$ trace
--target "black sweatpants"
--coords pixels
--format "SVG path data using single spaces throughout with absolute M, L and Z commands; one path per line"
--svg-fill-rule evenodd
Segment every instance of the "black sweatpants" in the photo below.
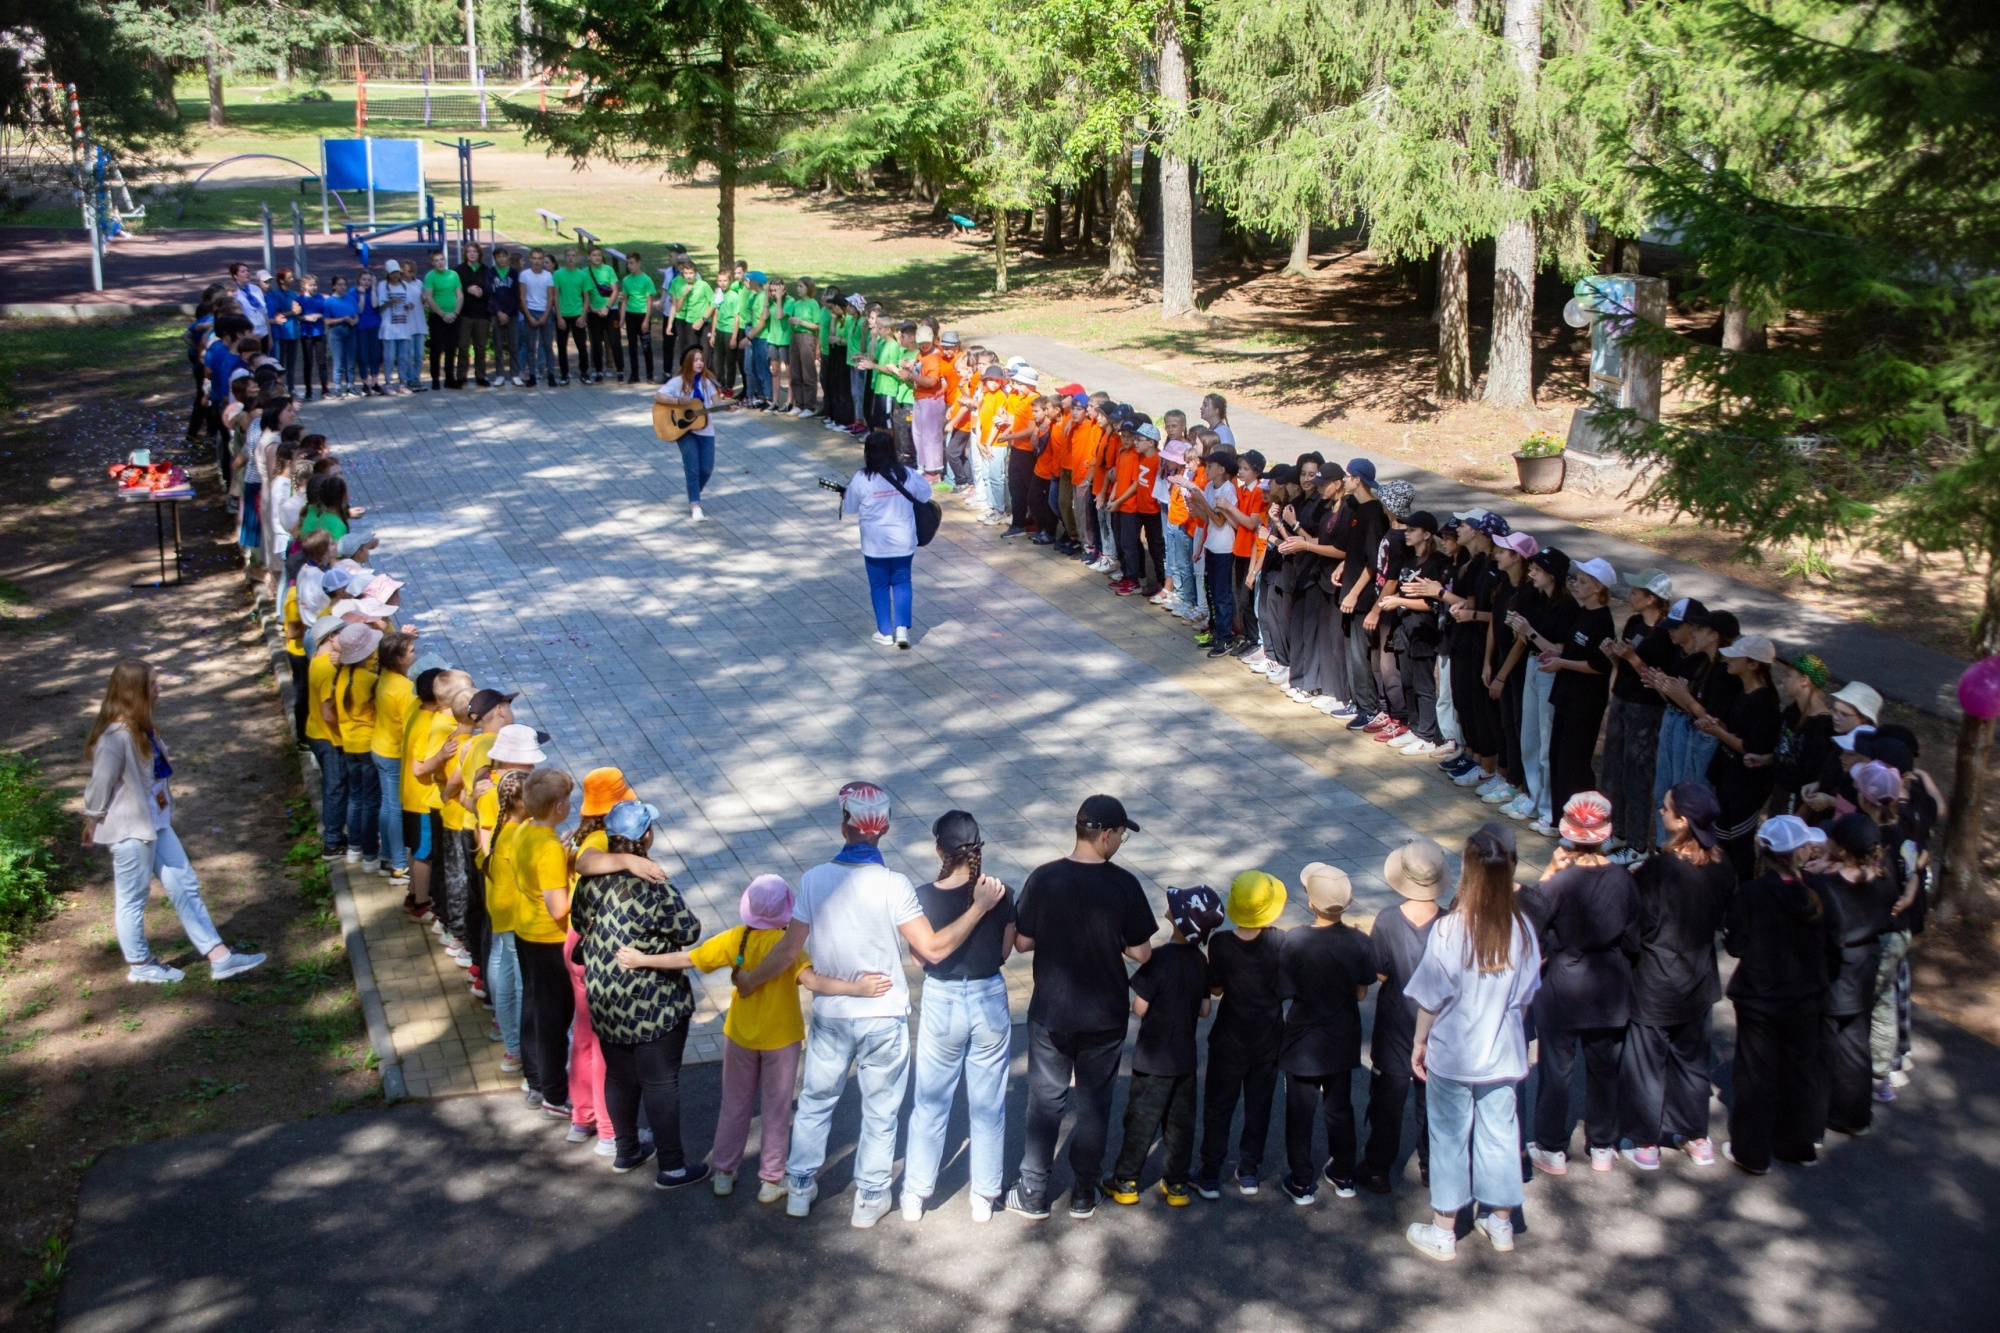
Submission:
M 629 368 L 628 382 L 654 382 L 653 345 L 649 317 L 645 312 L 627 312 L 623 315 L 627 348 L 625 363 Z M 636 379 L 643 355 L 645 381 Z
M 1414 1078 L 1406 1062 L 1402 1073 L 1390 1073 L 1378 1068 L 1371 1072 L 1368 1108 L 1369 1135 L 1359 1174 L 1365 1177 L 1390 1175 L 1400 1155 L 1404 1105 L 1414 1091 L 1415 1151 L 1421 1166 L 1427 1173 L 1430 1159 L 1427 1114 L 1427 1084 Z
M 1736 1041 L 1732 1067 L 1733 1098 L 1728 1121 L 1732 1156 L 1749 1170 L 1766 1170 L 1773 1159 L 1802 1163 L 1816 1160 L 1814 1112 L 1824 1018 L 1818 1013 L 1777 1017 L 1738 1006 Z
M 590 352 L 590 367 L 593 374 L 601 375 L 609 371 L 623 375 L 624 363 L 618 332 L 618 313 L 607 308 L 601 312 L 593 310 L 586 314 L 586 328 Z
M 1587 1146 L 1594 1148 L 1616 1148 L 1618 1136 L 1617 1103 L 1618 1080 L 1625 1028 L 1554 1030 L 1539 1029 L 1539 1056 L 1534 1140 L 1545 1150 L 1568 1152 L 1573 1126 L 1569 1111 L 1573 1071 L 1580 1046 L 1583 1055 L 1586 1081 L 1585 1116 Z
M 1441 669 L 1450 671 L 1454 706 L 1457 712 L 1466 750 L 1475 756 L 1494 757 L 1499 753 L 1498 702 L 1491 699 L 1481 678 L 1483 666 L 1483 648 L 1461 647 L 1453 651 L 1447 661 L 1440 664 Z
M 1031 490 L 1041 482 L 1033 475 L 1034 457 L 1032 450 L 1015 448 L 1008 444 L 1008 456 L 1006 462 L 1006 478 L 1012 512 L 1011 527 L 1025 529 L 1029 526 L 1032 504 Z
M 1618 1099 L 1620 1132 L 1639 1146 L 1656 1146 L 1676 1140 L 1708 1138 L 1711 1079 L 1710 1018 L 1705 1012 L 1699 1019 L 1663 1026 L 1634 1021 L 1627 1029 L 1621 1061 Z
M 898 459 L 914 469 L 918 461 L 914 442 L 913 423 L 913 405 L 909 403 L 891 402 L 885 399 L 888 427 L 896 443 Z
M 1325 1119 L 1328 1155 L 1325 1161 L 1326 1172 L 1333 1180 L 1346 1181 L 1354 1179 L 1356 1159 L 1356 1122 L 1352 1098 L 1352 1070 L 1323 1075 L 1286 1074 L 1285 1135 L 1288 1164 L 1293 1184 L 1312 1188 L 1321 1162 L 1313 1154 L 1315 1119 Z
M 570 377 L 569 354 L 569 344 L 573 340 L 577 349 L 579 378 L 588 373 L 589 364 L 588 359 L 586 317 L 581 315 L 572 318 L 559 315 L 555 317 L 554 338 L 558 369 L 561 380 L 567 381 Z
M 1599 697 L 1584 702 L 1568 701 L 1553 710 L 1549 748 L 1549 785 L 1553 813 L 1559 817 L 1567 800 L 1579 792 L 1595 790 L 1597 786 L 1594 758 L 1607 701 Z
M 1238 636 L 1253 641 L 1257 640 L 1259 629 L 1254 586 L 1250 575 L 1252 556 L 1232 554 L 1232 567 L 1235 625 Z
M 852 377 L 847 364 L 847 350 L 845 344 L 829 343 L 823 351 L 820 378 L 824 400 L 825 414 L 830 421 L 843 425 L 855 420 L 852 398 Z
M 1256 610 L 1259 638 L 1268 661 L 1289 666 L 1291 655 L 1289 599 L 1281 582 L 1282 574 L 1267 572 L 1256 580 Z
M 1202 1095 L 1203 1129 L 1200 1151 L 1200 1176 L 1206 1180 L 1217 1179 L 1227 1153 L 1229 1130 L 1240 1098 L 1244 1105 L 1244 1122 L 1238 1145 L 1238 1170 L 1249 1174 L 1260 1175 L 1278 1072 L 1276 1062 L 1249 1063 L 1236 1052 L 1218 1048 L 1211 1039 Z
M 1112 1171 L 1113 1178 L 1138 1181 L 1156 1137 L 1164 1140 L 1163 1182 L 1185 1185 L 1189 1180 L 1195 1137 L 1196 1105 L 1196 1075 L 1152 1075 L 1136 1071 L 1130 1074 L 1121 1148 Z
M 614 1130 L 619 1156 L 629 1159 L 637 1155 L 641 1102 L 654 1137 L 659 1170 L 682 1171 L 687 1165 L 680 1127 L 680 1076 L 689 1025 L 685 1019 L 674 1028 L 651 1041 L 637 1044 L 622 1044 L 599 1040 L 605 1068 L 605 1109 Z
M 1499 723 L 1500 765 L 1509 783 L 1519 790 L 1524 790 L 1525 777 L 1521 756 L 1521 736 L 1526 670 L 1534 669 L 1523 660 L 1504 684 L 1497 703 L 1496 716 Z
M 1405 724 L 1427 742 L 1440 743 L 1442 739 L 1437 720 L 1438 658 L 1434 655 L 1420 655 L 1409 649 L 1401 649 L 1395 654 L 1407 718 Z
M 456 320 L 447 320 L 436 313 L 430 312 L 426 314 L 430 377 L 433 389 L 454 381 L 453 369 L 457 356 L 459 328 Z
M 310 658 L 303 654 L 295 654 L 288 652 L 287 657 L 290 668 L 293 688 L 293 714 L 295 741 L 302 746 L 305 742 L 305 731 L 308 709 L 308 678 Z
M 1119 539 L 1119 558 L 1125 577 L 1141 583 L 1143 592 L 1149 596 L 1158 591 L 1165 579 L 1163 530 L 1160 516 L 1157 512 L 1149 514 L 1120 512 L 1114 515 L 1115 528 Z
M 570 977 L 563 960 L 564 943 L 537 943 L 517 937 L 516 945 L 523 984 L 521 1033 L 524 1073 L 532 1090 L 540 1093 L 548 1106 L 569 1107 L 567 1060 L 570 1028 L 574 1017 L 574 997 Z
M 1872 1119 L 1872 1093 L 1873 1081 L 1870 1045 L 1872 1007 L 1857 1014 L 1824 1016 L 1821 1040 L 1823 1113 L 1815 1112 L 1814 1122 L 1843 1133 L 1857 1134 L 1869 1129 Z
M 1046 1189 L 1073 1080 L 1075 1088 L 1076 1118 L 1070 1141 L 1070 1161 L 1076 1183 L 1097 1185 L 1107 1145 L 1113 1095 L 1125 1034 L 1124 1028 L 1086 1032 L 1057 1032 L 1031 1020 L 1028 1024 L 1028 1089 L 1021 1174 L 1022 1188 L 1035 1193 Z
M 1360 717 L 1369 720 L 1384 711 L 1386 705 L 1376 679 L 1373 663 L 1375 632 L 1365 627 L 1365 611 L 1341 616 L 1343 630 L 1350 697 Z

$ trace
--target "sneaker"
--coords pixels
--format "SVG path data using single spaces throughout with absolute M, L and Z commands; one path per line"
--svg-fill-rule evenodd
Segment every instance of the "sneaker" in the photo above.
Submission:
M 906 1188 L 901 1192 L 900 1211 L 903 1221 L 910 1224 L 919 1224 L 923 1219 L 925 1198 Z
M 1433 758 L 1440 747 L 1435 743 L 1421 740 L 1414 744 L 1400 746 L 1398 751 L 1407 757 L 1418 758 Z
M 1766 1174 L 1766 1169 L 1754 1169 L 1744 1165 L 1733 1155 L 1733 1144 L 1725 1141 L 1721 1151 L 1722 1157 L 1748 1174 L 1755 1176 Z
M 1453 1232 L 1438 1227 L 1429 1221 L 1410 1224 L 1405 1236 L 1413 1246 L 1429 1257 L 1442 1262 L 1450 1262 L 1456 1258 L 1456 1238 Z
M 1045 1193 L 1041 1191 L 1029 1191 L 1025 1186 L 1017 1186 L 1006 1195 L 1005 1209 L 1030 1220 L 1044 1220 L 1051 1216 L 1051 1212 Z
M 1075 1220 L 1088 1219 L 1094 1215 L 1098 1202 L 1098 1191 L 1095 1185 L 1085 1182 L 1079 1182 L 1071 1189 L 1068 1213 Z
M 1003 539 L 1026 535 L 1029 530 L 1024 527 L 1010 523 L 1000 534 Z
M 1537 818 L 1529 824 L 1530 831 L 1546 838 L 1555 838 L 1560 836 L 1559 830 L 1556 826 Z
M 1379 730 L 1382 725 L 1386 725 L 1386 716 L 1380 714 L 1363 716 L 1358 712 L 1348 721 L 1347 730 L 1361 732 L 1368 732 L 1372 730 Z
M 1706 1138 L 1682 1141 L 1681 1147 L 1694 1165 L 1703 1167 L 1712 1166 L 1716 1160 L 1716 1154 L 1712 1141 Z
M 899 627 L 894 632 L 893 639 L 895 646 L 901 650 L 908 650 L 912 647 L 908 627 Z
M 655 1186 L 661 1190 L 671 1190 L 695 1184 L 710 1178 L 712 1173 L 708 1163 L 704 1162 L 671 1171 L 661 1170 L 656 1173 Z
M 339 848 L 323 850 L 322 860 L 330 865 L 343 862 L 345 858 L 345 850 Z
M 184 972 L 163 963 L 155 958 L 129 967 L 127 976 L 128 984 L 170 984 L 184 980 Z
M 785 1199 L 789 1193 L 783 1181 L 760 1181 L 757 1199 L 758 1203 L 766 1205 Z
M 808 1216 L 812 1204 L 818 1195 L 817 1181 L 809 1181 L 802 1184 L 795 1178 L 787 1182 L 786 1215 L 795 1218 L 804 1218 Z
M 1555 1176 L 1567 1175 L 1567 1153 L 1560 1151 L 1550 1152 L 1536 1144 L 1531 1143 L 1527 1148 L 1528 1157 L 1536 1169 Z
M 1351 707 L 1343 701 L 1328 695 L 1321 695 L 1312 702 L 1312 707 L 1323 714 L 1331 716 L 1341 709 L 1348 708 L 1351 715 Z
M 1893 1088 L 1900 1088 L 1908 1086 L 1911 1076 L 1903 1069 L 1899 1068 L 1891 1071 L 1888 1077 L 1888 1081 Z
M 1378 712 L 1371 719 L 1358 729 L 1371 734 L 1379 732 L 1395 724 L 1394 719 L 1386 712 Z
M 1191 1192 L 1188 1184 L 1180 1182 L 1170 1182 L 1163 1179 L 1158 1184 L 1157 1189 L 1170 1207 L 1188 1207 L 1191 1202 Z
M 361 861 L 361 868 L 363 873 L 372 875 L 380 873 L 380 858 L 372 858 L 364 856 Z
M 1613 1170 L 1618 1157 L 1617 1151 L 1611 1148 L 1594 1147 L 1589 1148 L 1589 1159 L 1592 1170 L 1599 1172 L 1609 1172 Z
M 568 1120 L 573 1112 L 573 1108 L 566 1104 L 554 1104 L 544 1100 L 541 1106 L 543 1114 L 552 1119 Z
M 1241 659 L 1242 663 L 1249 671 L 1265 671 L 1272 664 L 1261 646 Z
M 1385 1196 L 1393 1194 L 1393 1184 L 1387 1175 L 1383 1174 L 1363 1175 L 1358 1177 L 1358 1183 L 1374 1194 Z
M 1412 730 L 1406 729 L 1386 743 L 1389 749 L 1398 753 L 1404 753 L 1411 747 L 1423 742 L 1421 736 Z
M 359 848 L 349 847 L 344 850 L 343 857 L 344 864 L 349 867 L 359 866 L 364 859 Z
M 1247 1172 L 1239 1165 L 1233 1177 L 1241 1194 L 1246 1197 L 1255 1197 L 1259 1191 L 1259 1179 L 1254 1170 Z
M 1356 1197 L 1356 1192 L 1355 1182 L 1351 1179 L 1342 1179 L 1332 1175 L 1330 1169 L 1323 1169 L 1322 1177 L 1333 1190 L 1336 1197 L 1341 1198 L 1351 1198 Z
M 579 1124 L 572 1122 L 566 1135 L 565 1142 L 571 1144 L 581 1144 L 595 1137 L 595 1124 Z
M 1220 1184 L 1216 1178 L 1195 1176 L 1191 1180 L 1191 1184 L 1195 1192 L 1202 1198 L 1206 1200 L 1217 1200 L 1221 1197 Z
M 1207 650 L 1206 657 L 1217 658 L 1227 655 L 1230 649 L 1232 641 L 1225 638 L 1217 637 Z
M 512 1074 L 521 1072 L 523 1065 L 521 1055 L 502 1052 L 500 1064 L 501 1071 L 506 1074 Z
M 599 1137 L 593 1148 L 593 1154 L 600 1157 L 615 1158 L 617 1153 L 616 1140 Z
M 1485 773 L 1477 763 L 1472 763 L 1452 777 L 1453 785 L 1477 789 L 1484 786 L 1492 780 L 1491 776 Z
M 1535 817 L 1535 801 L 1525 793 L 1501 807 L 1501 813 L 1507 817 L 1519 821 L 1527 821 Z
M 248 972 L 263 964 L 266 960 L 266 955 L 261 953 L 243 953 L 232 950 L 221 963 L 211 963 L 211 980 L 217 982 L 224 981 Z
M 983 1195 L 975 1193 L 970 1196 L 969 1207 L 971 1218 L 975 1223 L 985 1223 L 990 1221 L 995 1211 L 993 1200 Z
M 1660 1166 L 1660 1149 L 1656 1146 L 1636 1146 L 1621 1148 L 1618 1153 L 1635 1167 L 1643 1171 L 1657 1171 Z
M 705 521 L 706 516 L 700 504 L 696 503 L 690 505 L 690 512 L 689 517 L 691 522 L 699 523 Z
M 883 646 L 894 646 L 896 641 L 892 635 L 885 634 L 877 632 L 872 635 L 872 641 L 878 645 Z
M 1437 756 L 1440 767 L 1451 765 L 1457 765 L 1461 760 L 1466 758 L 1457 742 L 1447 740 L 1440 743 Z
M 1031 539 L 1032 544 L 1038 546 L 1052 546 L 1055 539 L 1046 533 L 1037 533 Z
M 524 1077 L 522 1085 L 524 1092 L 524 1105 L 531 1110 L 540 1107 L 543 1103 L 543 1094 L 529 1086 L 528 1082 Z
M 1137 1180 L 1111 1177 L 1105 1179 L 1102 1185 L 1103 1193 L 1110 1197 L 1114 1202 L 1122 1206 L 1136 1205 L 1140 1198 L 1140 1187 Z
M 487 1027 L 486 1037 L 489 1042 L 501 1042 L 503 1039 L 503 1035 L 497 1023 L 489 1023 Z
M 719 1197 L 728 1197 L 733 1193 L 737 1172 L 714 1171 L 712 1177 L 712 1185 L 713 1193 Z
M 1401 723 L 1392 719 L 1373 733 L 1374 740 L 1378 743 L 1390 743 L 1408 734 L 1408 728 Z
M 411 880 L 407 868 L 389 870 L 387 876 L 388 887 L 392 890 L 398 888 L 408 889 Z
M 1481 797 L 1483 803 L 1496 806 L 1503 806 L 1511 803 L 1519 798 L 1519 793 L 1507 782 L 1502 780 L 1485 792 Z
M 614 1152 L 612 1167 L 614 1173 L 622 1174 L 631 1172 L 644 1164 L 654 1156 L 654 1149 L 652 1145 L 643 1142 L 638 1145 L 636 1152 L 628 1157 Z
M 1491 1213 L 1478 1217 L 1475 1223 L 1475 1229 L 1485 1235 L 1496 1251 L 1504 1253 L 1511 1252 L 1514 1248 L 1514 1239 L 1511 1217 L 1503 1218 Z
M 1896 1088 L 1891 1077 L 1886 1077 L 1875 1082 L 1873 1086 L 1873 1096 L 1875 1101 L 1885 1103 L 1891 1103 L 1898 1099 Z
M 521 376 L 514 376 L 509 382 L 516 387 L 527 387 L 533 384 L 533 379 L 524 380 Z
M 1297 1183 L 1289 1172 L 1280 1180 L 1284 1193 L 1298 1206 L 1311 1206 L 1316 1203 L 1316 1193 L 1313 1185 Z
M 1628 846 L 1609 855 L 1608 860 L 1614 864 L 1631 867 L 1647 859 L 1647 854 L 1643 852 Z

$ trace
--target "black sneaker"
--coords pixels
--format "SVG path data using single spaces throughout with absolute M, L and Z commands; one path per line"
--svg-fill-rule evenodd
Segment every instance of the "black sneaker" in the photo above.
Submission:
M 1079 1181 L 1070 1192 L 1069 1215 L 1074 1219 L 1080 1220 L 1092 1217 L 1096 1210 L 1099 1197 L 1097 1187 L 1093 1184 Z
M 1218 658 L 1230 654 L 1235 643 L 1233 639 L 1216 637 L 1207 650 L 1206 655 L 1211 658 Z
M 524 1095 L 524 1103 L 531 1110 L 541 1107 L 544 1103 L 544 1098 L 541 1092 L 529 1089 Z
M 1024 527 L 1010 525 L 999 535 L 1003 538 L 1010 538 L 1024 535 L 1029 531 Z
M 1311 1184 L 1300 1184 L 1287 1172 L 1282 1179 L 1282 1186 L 1285 1193 L 1298 1206 L 1310 1206 L 1316 1202 L 1316 1190 Z
M 667 1190 L 677 1189 L 709 1179 L 712 1174 L 710 1164 L 703 1162 L 690 1167 L 685 1167 L 677 1171 L 660 1170 L 656 1175 L 656 1188 Z
M 653 1157 L 655 1149 L 651 1142 L 641 1141 L 635 1154 L 628 1158 L 621 1153 L 613 1159 L 612 1169 L 616 1173 L 627 1173 L 638 1168 Z
M 1358 1179 L 1358 1183 L 1372 1193 L 1385 1196 L 1393 1193 L 1393 1186 L 1387 1174 L 1363 1174 Z
M 1356 1184 L 1354 1180 L 1340 1178 L 1333 1175 L 1329 1167 L 1322 1170 L 1322 1177 L 1338 1198 L 1353 1198 L 1356 1194 Z
M 1194 1176 L 1190 1182 L 1196 1193 L 1205 1200 L 1219 1200 L 1221 1196 L 1220 1183 L 1218 1179 L 1214 1177 Z
M 1006 1210 L 1031 1220 L 1043 1220 L 1049 1218 L 1051 1214 L 1045 1191 L 1030 1191 L 1024 1186 L 1018 1186 L 1008 1192 L 1005 1202 Z

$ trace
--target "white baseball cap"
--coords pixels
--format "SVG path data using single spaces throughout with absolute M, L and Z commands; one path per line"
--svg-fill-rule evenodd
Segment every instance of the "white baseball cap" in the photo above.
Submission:
M 1576 563 L 1574 567 L 1576 571 L 1586 574 L 1599 583 L 1608 588 L 1616 586 L 1618 582 L 1617 572 L 1610 562 L 1602 558 L 1593 558 Z
M 1720 649 L 1720 654 L 1725 657 L 1751 659 L 1767 665 L 1773 664 L 1776 659 L 1775 645 L 1767 637 L 1756 634 L 1746 634 L 1739 637 L 1734 644 Z
M 1806 846 L 1823 844 L 1828 840 L 1825 832 L 1807 824 L 1796 815 L 1779 815 L 1765 821 L 1757 830 L 1756 841 L 1780 855 L 1794 852 Z

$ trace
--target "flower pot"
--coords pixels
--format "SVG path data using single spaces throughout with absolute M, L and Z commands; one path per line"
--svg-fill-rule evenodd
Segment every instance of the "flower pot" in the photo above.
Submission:
M 1516 462 L 1519 488 L 1525 494 L 1547 494 L 1561 491 L 1565 475 L 1565 460 L 1562 454 L 1534 457 L 1517 452 L 1513 455 Z

